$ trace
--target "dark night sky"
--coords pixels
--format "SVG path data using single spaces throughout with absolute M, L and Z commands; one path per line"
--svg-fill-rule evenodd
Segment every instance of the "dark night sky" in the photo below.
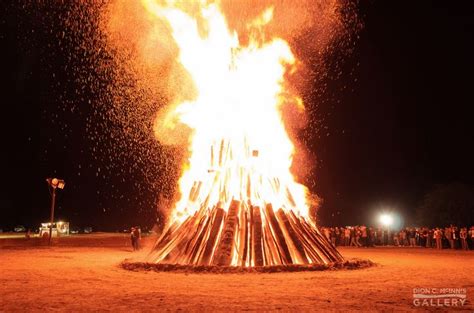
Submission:
M 457 181 L 472 184 L 474 176 L 473 153 L 474 134 L 469 107 L 474 103 L 471 89 L 474 66 L 474 25 L 473 6 L 468 1 L 455 3 L 427 1 L 402 2 L 398 1 L 380 1 L 363 7 L 365 26 L 355 52 L 347 63 L 349 67 L 358 62 L 354 75 L 358 80 L 357 85 L 351 82 L 353 77 L 347 76 L 341 79 L 344 84 L 354 86 L 354 92 L 343 92 L 328 124 L 338 136 L 324 138 L 318 145 L 323 148 L 317 153 L 325 161 L 320 173 L 322 192 L 328 199 L 327 213 L 340 209 L 346 216 L 355 213 L 355 220 L 361 222 L 373 215 L 373 209 L 382 204 L 400 209 L 408 217 L 424 192 L 428 190 L 435 184 Z M 345 134 L 339 134 L 341 129 L 345 130 Z
M 408 220 L 424 193 L 436 184 L 455 182 L 474 184 L 474 129 L 470 107 L 473 103 L 474 43 L 474 6 L 471 1 L 361 1 L 359 5 L 360 15 L 364 25 L 352 53 L 344 58 L 341 75 L 327 81 L 326 101 L 318 106 L 316 113 L 324 119 L 324 130 L 310 142 L 319 160 L 316 171 L 317 191 L 324 201 L 320 214 L 323 223 L 355 224 L 369 222 L 374 211 L 384 205 L 398 209 Z M 131 168 L 125 182 L 116 175 L 104 174 L 103 161 L 97 160 L 92 150 L 95 145 L 87 134 L 84 121 L 92 113 L 86 98 L 62 91 L 59 98 L 57 81 L 64 79 L 64 88 L 74 90 L 64 68 L 67 50 L 60 49 L 46 29 L 35 24 L 34 14 L 21 12 L 21 8 L 12 7 L 6 10 L 0 19 L 1 61 L 2 177 L 0 200 L 0 227 L 10 227 L 17 224 L 34 225 L 48 217 L 49 203 L 45 177 L 55 175 L 66 178 L 66 188 L 59 196 L 58 216 L 80 225 L 91 225 L 105 229 L 118 229 L 130 223 L 149 225 L 153 224 L 157 189 L 145 188 L 135 182 L 142 179 L 142 172 Z M 66 113 L 55 110 L 63 98 L 75 101 L 79 112 Z M 127 160 L 122 160 L 122 166 L 127 166 Z

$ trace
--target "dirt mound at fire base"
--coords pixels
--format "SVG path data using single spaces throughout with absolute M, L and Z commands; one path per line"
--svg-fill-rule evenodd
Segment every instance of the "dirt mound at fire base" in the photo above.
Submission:
M 326 265 L 317 264 L 311 265 L 300 265 L 296 264 L 290 265 L 260 266 L 252 267 L 230 266 L 199 266 L 175 264 L 165 264 L 142 262 L 136 262 L 126 259 L 119 265 L 124 269 L 132 271 L 145 271 L 168 272 L 183 272 L 206 273 L 266 273 L 289 272 L 314 271 L 335 270 L 350 270 L 367 268 L 377 265 L 373 262 L 365 259 L 352 259 L 341 262 L 337 262 Z

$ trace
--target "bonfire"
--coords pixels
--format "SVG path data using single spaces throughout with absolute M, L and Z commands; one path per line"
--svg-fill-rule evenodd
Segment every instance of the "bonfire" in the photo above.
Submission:
M 285 74 L 296 70 L 296 60 L 287 42 L 280 38 L 268 38 L 263 29 L 273 18 L 273 8 L 269 7 L 247 25 L 249 37 L 245 45 L 240 43 L 238 35 L 229 28 L 218 4 L 194 3 L 191 11 L 183 2 L 160 4 L 152 0 L 143 0 L 144 4 L 149 12 L 169 25 L 174 40 L 179 48 L 178 61 L 190 76 L 196 90 L 194 99 L 177 104 L 161 122 L 170 129 L 178 122 L 193 130 L 189 141 L 189 154 L 179 184 L 181 198 L 176 202 L 170 221 L 148 257 L 148 262 L 164 264 L 253 267 L 287 265 L 326 265 L 343 261 L 342 257 L 320 232 L 309 215 L 307 188 L 296 181 L 290 170 L 296 148 L 287 132 L 280 108 L 290 98 L 303 111 L 304 105 L 300 98 L 285 88 Z

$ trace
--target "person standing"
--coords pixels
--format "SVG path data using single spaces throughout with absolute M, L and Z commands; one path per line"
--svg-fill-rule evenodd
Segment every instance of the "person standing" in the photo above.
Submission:
M 334 228 L 331 228 L 330 231 L 330 239 L 333 246 L 336 246 L 336 233 Z
M 138 250 L 136 248 L 136 242 L 135 231 L 135 227 L 131 227 L 130 234 L 131 242 L 133 250 L 134 251 Z
M 426 241 L 426 246 L 427 248 L 431 248 L 432 247 L 432 243 L 433 233 L 431 229 L 427 229 L 426 232 L 427 232 Z
M 426 243 L 426 230 L 423 228 L 417 228 L 417 232 L 418 240 L 417 245 L 421 247 L 425 247 Z
M 436 228 L 434 232 L 434 238 L 436 241 L 436 248 L 438 249 L 442 249 L 442 237 L 441 230 L 438 228 Z
M 362 240 L 362 244 L 364 247 L 368 247 L 368 230 L 366 226 L 362 226 L 361 232 L 362 232 L 361 236 Z
M 454 228 L 450 227 L 445 230 L 445 236 L 449 243 L 451 249 L 455 249 L 454 242 L 453 233 L 453 229 Z
M 139 250 L 140 248 L 141 231 L 140 227 L 136 226 L 134 229 L 135 245 L 135 250 Z
M 452 227 L 452 232 L 454 244 L 455 249 L 457 249 L 461 247 L 460 238 L 460 230 L 457 226 L 453 226 L 455 227 Z
M 462 250 L 469 250 L 467 242 L 467 230 L 466 228 L 462 228 L 460 231 L 459 235 L 460 237 Z
M 341 245 L 340 238 L 340 232 L 339 227 L 335 227 L 334 231 L 335 239 L 335 245 L 337 246 Z
M 349 227 L 346 227 L 344 230 L 344 244 L 345 246 L 349 246 L 350 240 L 351 231 L 350 231 Z
M 399 232 L 394 232 L 393 239 L 394 246 L 397 246 L 398 248 L 399 244 Z
M 361 241 L 360 243 L 361 234 L 361 230 L 360 226 L 357 226 L 355 230 L 356 241 L 356 245 L 359 247 L 362 246 Z
M 424 247 L 426 247 L 427 232 L 426 228 L 422 227 L 423 228 L 419 228 L 418 232 L 419 236 L 419 246 Z
M 356 246 L 356 247 L 358 246 L 356 240 L 356 232 L 355 227 L 351 227 L 350 232 L 350 246 Z
M 400 232 L 400 236 L 399 238 L 402 246 L 407 246 L 407 233 L 406 229 L 402 229 Z
M 341 227 L 340 228 L 340 236 L 339 241 L 341 246 L 344 246 L 345 244 L 345 228 Z
M 471 249 L 473 249 L 474 251 L 474 226 L 471 226 L 468 237 L 470 239 Z
M 410 247 L 415 247 L 416 245 L 416 232 L 415 228 L 410 228 L 408 232 L 409 236 Z
M 323 229 L 323 233 L 327 240 L 329 241 L 331 240 L 330 237 L 330 229 L 328 227 L 324 227 Z
M 370 227 L 368 230 L 368 246 L 370 247 L 374 247 L 375 243 L 375 231 L 374 229 Z
M 376 237 L 377 245 L 383 245 L 383 233 L 384 233 L 382 229 L 379 227 L 378 229 L 377 227 L 376 233 Z

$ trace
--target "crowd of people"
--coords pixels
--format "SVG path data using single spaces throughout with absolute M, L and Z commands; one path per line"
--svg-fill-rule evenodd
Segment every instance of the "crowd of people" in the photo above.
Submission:
M 409 227 L 398 230 L 391 230 L 387 228 L 376 228 L 364 226 L 330 227 L 322 227 L 321 230 L 323 234 L 333 245 L 338 246 L 371 247 L 379 245 L 390 245 L 404 247 L 421 247 L 441 249 L 449 248 L 451 249 L 474 250 L 474 226 L 469 228 L 465 227 L 459 227 L 451 225 L 451 226 L 443 228 L 413 227 Z

